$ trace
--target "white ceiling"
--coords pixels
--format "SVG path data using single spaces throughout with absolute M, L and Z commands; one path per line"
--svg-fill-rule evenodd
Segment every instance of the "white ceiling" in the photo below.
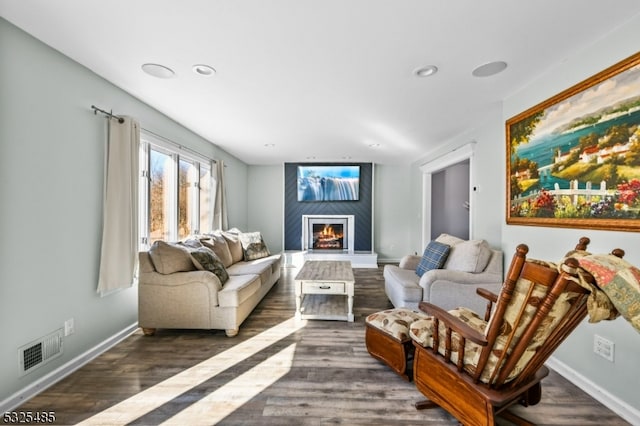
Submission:
M 640 12 L 640 0 L 549 0 L 525 1 L 501 0 L 268 0 L 0 0 L 0 15 L 17 26 L 210 141 L 249 164 L 275 164 L 298 161 L 360 161 L 387 164 L 407 164 L 429 153 L 445 141 L 478 125 L 499 102 L 554 65 L 596 41 Z M 507 70 L 491 77 L 475 78 L 470 72 L 480 64 L 498 60 L 509 63 Z M 177 72 L 173 79 L 158 79 L 141 72 L 142 63 L 161 63 Z M 193 64 L 209 64 L 218 71 L 213 77 L 201 77 L 192 71 Z M 412 71 L 430 63 L 440 68 L 433 77 L 417 78 Z

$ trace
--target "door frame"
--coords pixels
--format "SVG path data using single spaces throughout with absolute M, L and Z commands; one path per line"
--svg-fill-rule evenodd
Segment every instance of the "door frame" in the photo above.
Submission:
M 425 247 L 431 239 L 431 216 L 432 175 L 450 166 L 461 162 L 467 160 L 469 161 L 469 235 L 471 240 L 473 233 L 473 222 L 472 218 L 473 206 L 473 189 L 472 180 L 474 176 L 474 153 L 476 142 L 473 141 L 435 159 L 421 165 L 420 169 L 422 173 L 422 247 Z

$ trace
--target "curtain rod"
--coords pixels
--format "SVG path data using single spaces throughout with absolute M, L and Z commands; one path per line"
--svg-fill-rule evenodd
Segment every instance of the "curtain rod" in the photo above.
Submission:
M 204 155 L 199 152 L 189 148 L 181 144 L 156 133 L 145 128 L 141 127 L 141 131 L 142 130 L 148 133 L 165 141 L 174 145 L 180 149 L 190 152 L 204 158 L 209 159 L 215 163 L 218 162 L 214 159 L 212 159 L 208 156 Z M 99 112 L 111 118 L 117 119 L 119 123 L 123 123 L 125 119 L 110 112 L 108 112 L 93 105 L 90 106 L 94 111 L 94 115 Z
M 94 115 L 95 115 L 99 112 L 109 117 L 109 118 L 113 118 L 117 119 L 119 123 L 123 123 L 124 122 L 124 118 L 118 116 L 113 114 L 112 112 L 108 112 L 93 105 L 91 105 L 91 107 L 94 111 Z

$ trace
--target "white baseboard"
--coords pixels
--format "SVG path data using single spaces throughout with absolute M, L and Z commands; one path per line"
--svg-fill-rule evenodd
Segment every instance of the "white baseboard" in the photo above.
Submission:
M 640 410 L 628 404 L 590 380 L 577 372 L 566 364 L 560 361 L 556 357 L 552 357 L 547 360 L 546 365 L 564 377 L 582 390 L 614 412 L 625 420 L 633 425 L 640 425 Z
M 136 323 L 131 325 L 75 358 L 37 380 L 8 398 L 0 402 L 0 413 L 2 413 L 13 410 L 25 402 L 80 368 L 92 360 L 117 344 L 133 333 L 138 329 L 138 324 Z

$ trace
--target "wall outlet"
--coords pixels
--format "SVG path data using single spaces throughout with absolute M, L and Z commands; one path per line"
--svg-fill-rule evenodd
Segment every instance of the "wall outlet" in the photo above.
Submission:
M 68 336 L 74 333 L 75 331 L 75 327 L 74 320 L 75 319 L 71 318 L 67 320 L 66 320 L 64 324 L 64 335 L 67 336 Z
M 594 353 L 606 359 L 611 362 L 614 362 L 614 346 L 615 346 L 613 342 L 602 337 L 598 335 L 594 335 Z

